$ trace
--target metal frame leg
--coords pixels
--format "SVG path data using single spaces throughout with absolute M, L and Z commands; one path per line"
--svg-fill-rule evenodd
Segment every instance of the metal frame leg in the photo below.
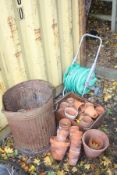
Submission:
M 112 14 L 111 27 L 111 31 L 113 32 L 117 31 L 117 25 L 116 21 L 117 15 L 117 0 L 112 0 Z

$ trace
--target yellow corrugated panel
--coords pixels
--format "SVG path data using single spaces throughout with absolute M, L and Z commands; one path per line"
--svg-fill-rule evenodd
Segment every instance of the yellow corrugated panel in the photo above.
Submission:
M 1 69 L 0 71 L 0 105 L 2 108 L 2 96 L 6 89 L 3 79 L 1 73 Z M 0 112 L 0 130 L 6 126 L 7 122 L 7 121 L 3 114 Z
M 2 100 L 1 102 L 2 95 L 6 89 L 22 81 L 29 79 L 41 79 L 48 80 L 55 87 L 59 86 L 62 82 L 63 73 L 66 68 L 70 64 L 74 54 L 78 46 L 80 36 L 84 30 L 82 29 L 83 25 L 82 17 L 84 12 L 81 7 L 84 1 L 74 0 L 11 0 L 1 0 L 0 3 L 0 67 L 0 107 L 2 107 Z M 3 122 L 2 114 L 0 114 L 0 122 L 1 124 L 1 117 Z

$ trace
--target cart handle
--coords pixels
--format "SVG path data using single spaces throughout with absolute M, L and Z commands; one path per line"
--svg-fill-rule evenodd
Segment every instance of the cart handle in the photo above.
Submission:
M 78 56 L 79 56 L 80 48 L 84 38 L 87 36 L 93 38 L 98 39 L 100 42 L 96 55 L 93 65 L 94 63 L 96 67 L 96 64 L 99 54 L 102 44 L 102 39 L 100 37 L 96 36 L 86 33 L 87 34 L 84 34 L 81 38 L 79 46 L 76 54 L 74 58 L 73 59 L 72 63 L 73 65 L 76 61 Z

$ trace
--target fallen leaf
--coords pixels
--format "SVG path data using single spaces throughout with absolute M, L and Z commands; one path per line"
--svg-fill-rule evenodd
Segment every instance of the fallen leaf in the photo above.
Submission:
M 29 169 L 29 173 L 30 172 L 32 173 L 36 171 L 36 167 L 34 165 L 30 165 Z
M 102 159 L 104 160 L 101 161 L 101 165 L 102 164 L 107 167 L 109 166 L 110 163 L 111 165 L 111 160 L 110 160 L 105 156 L 104 155 Z
M 111 170 L 109 168 L 107 171 L 107 175 L 113 175 Z
M 47 173 L 45 172 L 39 172 L 39 174 L 37 175 L 47 175 Z
M 64 163 L 63 167 L 65 171 L 69 172 L 67 171 L 69 171 L 69 167 L 68 163 Z
M 77 172 L 77 168 L 75 167 L 73 167 L 72 170 L 73 173 Z
M 12 154 L 13 153 L 13 149 L 9 147 L 5 147 L 4 150 L 6 154 Z
M 0 153 L 4 153 L 4 149 L 0 148 Z
M 117 164 L 114 164 L 114 168 L 117 169 Z
M 91 167 L 91 165 L 89 164 L 85 164 L 84 167 L 85 169 L 89 170 Z
M 33 162 L 34 164 L 39 165 L 40 164 L 40 160 L 37 158 L 35 158 Z
M 65 175 L 64 171 L 62 170 L 63 171 L 59 171 L 55 174 L 58 175 Z
M 113 82 L 112 84 L 113 86 L 117 86 L 117 82 Z
M 49 170 L 48 175 L 55 175 L 55 172 L 51 171 L 50 172 Z
M 81 160 L 79 165 L 81 168 L 84 164 L 83 160 L 82 162 Z
M 44 161 L 45 165 L 50 166 L 51 166 L 53 161 L 50 156 L 46 156 L 44 159 Z
M 110 98 L 111 100 L 112 95 L 110 94 L 105 94 L 104 97 L 104 101 L 107 102 Z
M 14 154 L 16 157 L 18 155 L 18 151 L 19 150 L 15 149 Z

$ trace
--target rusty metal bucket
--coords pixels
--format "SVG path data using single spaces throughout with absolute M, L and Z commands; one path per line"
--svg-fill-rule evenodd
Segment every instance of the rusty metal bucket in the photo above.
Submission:
M 3 108 L 4 106 L 3 112 L 6 116 L 12 132 L 15 143 L 16 148 L 25 153 L 32 154 L 37 153 L 41 153 L 47 151 L 49 147 L 49 141 L 51 136 L 54 135 L 55 131 L 55 118 L 53 110 L 53 103 L 52 88 L 48 82 L 41 80 L 31 80 L 19 84 L 7 90 L 3 96 Z

